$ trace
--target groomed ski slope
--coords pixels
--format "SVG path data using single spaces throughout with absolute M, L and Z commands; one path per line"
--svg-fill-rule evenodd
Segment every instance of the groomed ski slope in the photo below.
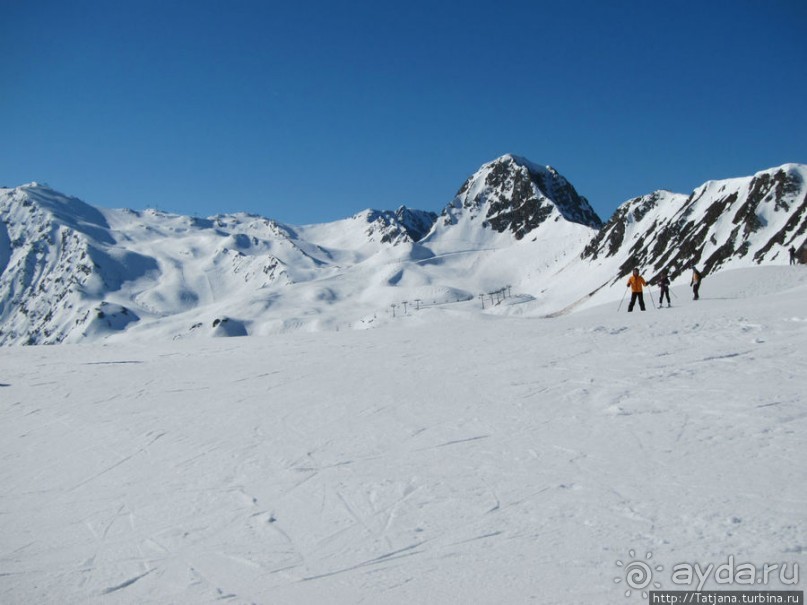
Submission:
M 674 288 L 673 309 L 616 313 L 616 303 L 553 319 L 435 316 L 432 323 L 400 321 L 383 329 L 140 344 L 0 348 L 0 603 L 286 603 L 512 603 L 573 604 L 646 602 L 636 590 L 627 598 L 624 563 L 652 552 L 655 580 L 667 589 L 695 588 L 671 583 L 671 568 L 682 562 L 719 565 L 728 561 L 798 565 L 807 576 L 807 305 L 807 268 L 763 267 L 707 276 L 696 304 L 685 287 Z

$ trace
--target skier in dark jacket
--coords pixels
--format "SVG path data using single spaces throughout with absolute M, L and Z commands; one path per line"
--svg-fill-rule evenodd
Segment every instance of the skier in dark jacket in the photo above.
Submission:
M 699 289 L 701 284 L 702 276 L 695 265 L 692 265 L 693 274 L 691 280 L 691 286 L 693 290 L 693 300 L 699 300 Z
M 794 246 L 789 247 L 790 261 L 790 265 L 794 265 L 797 264 L 796 254 L 796 250 Z
M 669 288 L 671 283 L 668 274 L 666 270 L 662 272 L 658 282 L 660 289 L 660 300 L 659 309 L 663 306 L 664 299 L 666 295 L 668 309 L 671 305 L 670 300 L 670 295 Z

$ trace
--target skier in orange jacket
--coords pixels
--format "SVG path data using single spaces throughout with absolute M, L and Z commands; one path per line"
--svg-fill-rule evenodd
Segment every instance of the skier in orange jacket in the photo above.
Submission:
M 640 276 L 638 268 L 635 268 L 626 285 L 631 288 L 631 300 L 628 308 L 628 312 L 632 312 L 636 302 L 638 300 L 641 311 L 645 311 L 645 305 L 643 297 L 643 287 L 647 285 L 646 281 Z

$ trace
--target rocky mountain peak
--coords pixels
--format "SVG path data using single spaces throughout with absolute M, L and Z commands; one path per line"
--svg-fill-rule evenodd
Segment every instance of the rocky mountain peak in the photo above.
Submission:
M 517 239 L 521 239 L 553 216 L 594 228 L 601 228 L 602 222 L 585 198 L 579 195 L 571 184 L 552 167 L 542 167 L 519 156 L 507 154 L 483 166 L 465 182 L 444 212 L 444 222 L 455 222 L 463 212 L 473 218 L 481 214 L 487 226 L 500 233 L 510 231 Z
M 373 240 L 377 235 L 381 243 L 390 243 L 394 245 L 401 243 L 414 243 L 423 238 L 429 231 L 437 219 L 437 214 L 430 212 L 410 209 L 403 205 L 395 211 L 389 211 L 367 210 L 366 215 L 366 221 L 370 224 L 367 230 L 367 235 Z

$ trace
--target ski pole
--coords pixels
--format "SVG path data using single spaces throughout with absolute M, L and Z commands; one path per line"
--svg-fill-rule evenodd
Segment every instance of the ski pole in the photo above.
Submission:
M 620 303 L 617 311 L 619 312 L 627 294 L 627 289 L 626 289 L 624 294 Z
M 648 287 L 648 294 L 650 298 L 652 306 L 653 306 L 655 310 L 656 308 L 652 294 L 652 293 Z

